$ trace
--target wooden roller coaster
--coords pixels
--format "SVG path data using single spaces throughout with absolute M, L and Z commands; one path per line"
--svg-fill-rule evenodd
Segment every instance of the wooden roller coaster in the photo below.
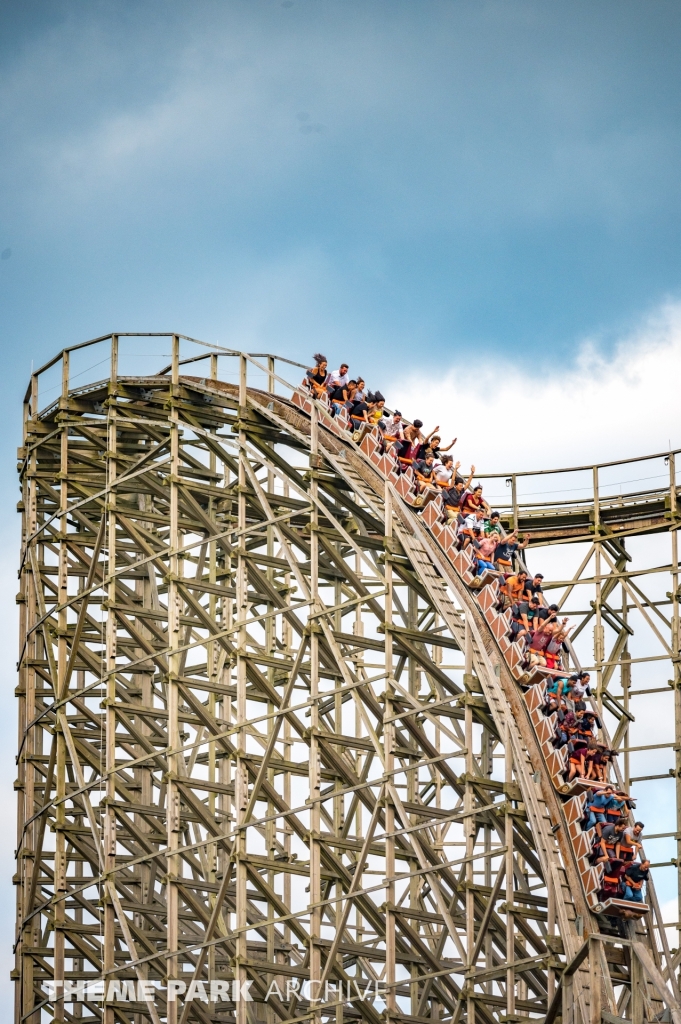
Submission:
M 472 590 L 470 567 L 434 501 L 416 514 L 410 474 L 399 474 L 370 434 L 357 447 L 343 424 L 278 373 L 288 361 L 239 353 L 169 334 L 170 364 L 154 374 L 122 373 L 124 334 L 83 345 L 107 346 L 107 379 L 75 386 L 75 346 L 34 374 L 26 397 L 23 445 L 20 450 L 22 533 L 20 608 L 16 983 L 15 1022 L 66 1021 L 287 1024 L 300 1020 L 473 1024 L 681 1021 L 677 950 L 668 941 L 679 921 L 666 918 L 651 881 L 644 906 L 600 900 L 600 870 L 587 863 L 588 843 L 580 826 L 585 786 L 566 788 L 561 754 L 549 745 L 550 720 L 538 713 L 544 679 L 527 677 L 497 605 L 496 580 Z M 674 453 L 663 453 L 671 484 L 650 492 L 607 495 L 594 466 L 592 498 L 551 504 L 517 496 L 521 474 L 511 476 L 507 521 L 532 532 L 532 545 L 571 544 L 584 556 L 573 577 L 552 581 L 563 605 L 584 585 L 595 593 L 576 634 L 594 626 L 595 701 L 624 764 L 616 780 L 626 788 L 654 777 L 632 777 L 633 736 L 637 695 L 631 684 L 632 666 L 672 664 L 672 686 L 645 688 L 674 703 L 672 751 L 675 766 L 663 776 L 679 789 L 677 484 Z M 647 597 L 625 540 L 650 534 L 671 537 L 672 561 L 646 570 L 672 587 L 666 598 Z M 660 652 L 630 653 L 634 626 L 649 625 Z M 41 409 L 40 380 L 57 366 L 60 397 Z M 186 376 L 187 362 L 208 359 L 207 376 Z

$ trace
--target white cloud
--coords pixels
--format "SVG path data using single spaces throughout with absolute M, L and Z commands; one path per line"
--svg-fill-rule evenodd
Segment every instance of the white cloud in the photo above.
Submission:
M 465 468 L 472 460 L 480 473 L 563 467 L 639 456 L 681 447 L 681 424 L 679 420 L 678 383 L 681 376 L 681 303 L 669 301 L 652 313 L 606 354 L 596 338 L 583 341 L 571 366 L 548 358 L 541 366 L 523 365 L 522 352 L 502 358 L 471 346 L 457 354 L 455 365 L 443 366 L 441 372 L 422 376 L 410 369 L 418 359 L 416 352 L 408 373 L 395 374 L 388 390 L 389 400 L 410 418 L 420 417 L 430 430 L 438 421 L 446 441 L 458 435 L 456 451 Z

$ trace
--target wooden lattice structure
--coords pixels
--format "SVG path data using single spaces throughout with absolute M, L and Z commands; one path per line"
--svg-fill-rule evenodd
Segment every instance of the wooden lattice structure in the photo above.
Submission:
M 300 1020 L 432 1022 L 605 1021 L 681 1019 L 676 969 L 656 900 L 648 917 L 630 923 L 599 919 L 585 901 L 560 798 L 552 785 L 518 687 L 474 595 L 393 485 L 354 444 L 328 428 L 323 409 L 296 407 L 273 359 L 206 347 L 207 376 L 185 376 L 178 334 L 171 337 L 171 363 L 156 375 L 121 374 L 118 335 L 97 340 L 110 348 L 110 372 L 104 381 L 73 387 L 69 351 L 60 354 L 62 397 L 40 411 L 38 370 L 27 395 L 21 461 L 23 533 L 20 580 L 18 904 L 15 1021 L 229 1022 L 279 1024 Z M 609 665 L 626 651 L 626 636 L 612 659 L 599 647 L 599 699 L 625 709 L 617 741 L 625 741 L 633 705 L 608 697 Z M 127 1000 L 77 993 L 98 978 L 135 996 Z M 172 981 L 181 981 L 208 998 L 168 1000 Z M 597 627 L 611 593 L 598 571 Z M 237 383 L 218 380 L 218 357 L 237 367 Z M 553 520 L 554 533 L 538 540 L 569 539 L 568 526 Z M 678 671 L 678 601 L 671 659 Z M 512 516 L 522 517 L 514 486 Z M 254 367 L 264 387 L 250 386 Z

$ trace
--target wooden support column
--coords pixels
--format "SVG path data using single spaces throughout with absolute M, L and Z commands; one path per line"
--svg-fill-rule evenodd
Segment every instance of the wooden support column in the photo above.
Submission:
M 291 741 L 293 732 L 290 720 L 286 717 L 283 724 L 283 748 L 282 755 L 285 760 L 291 760 L 292 745 Z M 293 829 L 288 818 L 281 819 L 283 832 L 282 840 L 285 858 L 289 859 L 291 855 Z M 285 650 L 292 651 L 293 639 L 293 629 L 288 616 L 282 614 L 281 635 Z M 292 897 L 291 874 L 285 873 L 283 881 L 283 903 L 289 913 L 292 906 Z M 291 774 L 287 772 L 284 776 L 283 785 L 283 796 L 287 806 L 290 806 L 292 797 Z M 292 576 L 288 570 L 284 576 L 285 600 L 287 606 L 291 605 L 291 593 L 290 588 Z M 291 942 L 292 931 L 288 921 L 282 930 L 284 942 Z M 284 497 L 288 497 L 290 489 L 288 479 L 284 479 L 282 488 Z
M 104 812 L 104 872 L 116 873 L 116 822 L 113 804 L 115 800 L 116 722 L 116 654 L 117 626 L 113 609 L 116 603 L 117 587 L 115 574 L 117 541 L 116 485 L 117 469 L 116 455 L 118 442 L 117 415 L 115 395 L 118 371 L 118 338 L 113 336 L 111 342 L 111 367 L 107 414 L 107 439 L 106 472 L 107 498 L 104 514 L 107 520 L 106 535 L 107 561 L 107 612 L 105 632 L 105 683 L 106 687 L 105 736 L 105 763 L 107 772 L 106 793 L 106 806 Z M 104 936 L 103 941 L 103 974 L 107 991 L 115 969 L 115 918 L 114 907 L 104 885 L 99 888 L 103 905 Z M 114 1024 L 115 1012 L 112 1004 L 106 1003 L 103 1014 L 103 1024 Z
M 395 725 L 393 719 L 395 712 L 395 692 L 393 672 L 393 647 L 392 632 L 387 628 L 393 622 L 393 572 L 390 552 L 393 533 L 393 515 L 390 483 L 386 480 L 384 496 L 385 534 L 386 546 L 385 581 L 386 592 L 385 599 L 385 662 L 386 686 L 385 717 L 390 720 L 384 723 L 385 759 L 385 771 L 389 778 L 394 768 Z M 395 818 L 394 804 L 390 787 L 385 787 L 386 810 L 385 815 L 386 847 L 386 913 L 385 917 L 386 937 L 386 1003 L 388 1016 L 396 1011 L 397 1007 L 395 986 L 396 982 L 396 956 L 395 933 L 396 923 L 393 908 L 395 904 Z
M 589 955 L 588 959 L 589 969 L 589 994 L 590 1024 L 602 1024 L 601 1020 L 602 1012 L 602 972 L 600 950 L 596 940 L 589 939 Z
M 574 1010 L 574 975 L 565 973 L 562 983 L 562 1024 L 590 1024 L 585 1021 L 577 1022 Z
M 669 484 L 670 512 L 672 527 L 670 532 L 671 548 L 671 591 L 672 597 L 671 620 L 672 627 L 671 638 L 674 697 L 675 737 L 675 785 L 677 865 L 681 865 L 681 683 L 680 642 L 679 563 L 678 534 L 676 527 L 676 518 L 678 514 L 676 479 L 675 453 L 669 453 Z M 681 870 L 677 870 L 677 922 L 681 922 Z M 677 933 L 681 938 L 681 923 L 677 927 Z
M 519 511 L 517 495 L 517 479 L 515 474 L 513 474 L 510 479 L 511 484 L 512 504 L 513 526 L 513 530 L 516 531 L 519 529 Z
M 635 954 L 633 949 L 629 949 L 630 963 L 630 1011 L 629 1016 L 632 1024 L 643 1024 L 644 1020 L 644 989 L 645 981 L 642 966 L 639 959 Z
M 490 779 L 493 774 L 493 737 L 487 728 L 482 728 L 481 747 L 481 768 L 483 775 Z M 493 834 L 491 826 L 485 824 L 483 833 L 484 847 L 484 886 L 492 888 L 492 838 Z M 482 946 L 485 957 L 485 969 L 491 969 L 493 965 L 493 946 L 491 933 L 488 928 Z M 491 996 L 493 989 L 493 985 L 490 981 L 486 986 L 486 990 Z
M 604 629 L 602 619 L 602 585 L 601 581 L 602 565 L 602 550 L 600 532 L 599 468 L 595 465 L 592 470 L 593 478 L 594 518 L 594 543 L 595 565 L 595 614 L 594 637 L 594 662 L 596 669 L 596 689 L 599 712 L 602 715 L 603 703 L 602 699 L 603 683 L 603 672 L 602 663 L 605 658 Z
M 180 791 L 177 781 L 180 771 L 180 755 L 179 698 L 177 679 L 180 672 L 180 594 L 177 581 L 181 571 L 178 490 L 180 458 L 180 429 L 178 409 L 180 343 L 178 336 L 173 335 L 171 355 L 170 474 L 168 612 L 168 677 L 167 686 L 168 742 L 171 752 L 168 759 L 167 806 L 167 865 L 166 888 L 167 942 L 169 955 L 167 959 L 167 982 L 181 977 L 181 964 L 178 956 L 174 955 L 179 950 L 179 897 L 177 881 L 181 872 L 181 863 L 176 851 L 179 845 L 181 828 Z M 176 1024 L 178 1016 L 178 1000 L 168 1000 L 168 1024 Z
M 321 781 L 319 739 L 319 709 L 318 705 L 319 685 L 319 626 L 316 619 L 310 622 L 310 698 L 311 702 L 309 778 L 310 818 L 310 872 L 309 895 L 310 947 L 309 967 L 310 971 L 310 994 L 311 1020 L 316 1021 L 322 1019 L 316 1008 L 323 996 L 320 990 L 321 964 L 319 941 L 321 937 L 321 912 L 319 906 L 321 898 L 321 846 L 319 840 L 321 828 L 321 808 L 320 803 Z M 312 500 L 310 552 L 310 596 L 315 612 L 319 607 L 319 545 L 317 529 L 319 525 L 316 501 L 318 494 L 316 474 L 319 467 L 318 422 L 317 407 L 313 405 L 311 416 L 310 462 L 312 471 L 310 485 L 310 495 Z
M 26 652 L 19 678 L 19 745 L 21 745 L 25 728 L 34 720 L 36 711 L 36 674 L 34 666 L 38 653 L 37 633 L 35 627 L 39 614 L 36 588 L 39 584 L 31 570 L 27 548 L 28 538 L 34 535 L 37 524 L 37 488 L 35 475 L 38 468 L 35 448 L 28 460 L 28 467 L 22 491 L 24 506 L 22 517 L 23 525 L 24 566 L 21 575 L 21 590 L 23 601 L 19 607 L 25 631 L 20 633 L 20 644 L 26 635 Z M 40 832 L 37 822 L 29 825 L 21 848 L 17 872 L 22 883 L 18 896 L 18 933 L 21 937 L 17 952 L 17 964 L 21 972 L 18 995 L 21 1012 L 18 1017 L 24 1017 L 29 1024 L 39 1024 L 40 1013 L 29 1013 L 35 1004 L 33 955 L 25 953 L 24 948 L 39 946 L 40 920 L 37 916 L 26 924 L 26 919 L 30 915 L 36 887 L 34 880 L 40 872 L 41 851 L 37 843 Z M 23 832 L 24 824 L 35 812 L 37 802 L 35 788 L 37 770 L 30 756 L 42 754 L 42 729 L 32 729 L 24 742 L 23 756 L 19 764 L 19 782 L 24 786 L 18 821 L 18 844 Z M 38 404 L 38 379 L 32 374 L 28 401 L 24 408 L 24 445 L 28 439 L 28 429 L 31 420 L 37 418 Z M 33 541 L 38 551 L 40 547 L 37 541 Z M 49 793 L 45 792 L 44 798 L 49 799 Z
M 466 698 L 464 718 L 466 779 L 464 795 L 464 811 L 466 815 L 464 819 L 466 870 L 466 940 L 467 966 L 469 974 L 467 1004 L 467 1024 L 475 1024 L 475 1002 L 472 997 L 473 989 L 473 980 L 471 976 L 475 969 L 474 955 L 475 943 L 475 902 L 473 886 L 474 882 L 474 867 L 473 858 L 476 830 L 474 817 L 472 813 L 475 799 L 471 781 L 474 771 L 473 742 L 473 719 L 470 698 L 472 693 L 473 671 L 473 646 L 470 622 L 467 616 L 465 621 L 464 678 Z
M 630 694 L 632 675 L 628 639 L 626 639 L 620 657 L 620 680 L 623 693 L 622 703 L 626 712 L 630 710 Z M 630 787 L 630 721 L 627 717 L 621 744 L 624 748 L 624 755 L 622 764 L 625 790 L 629 791 Z M 628 624 L 628 601 L 626 588 L 621 587 L 622 596 L 621 607 L 621 616 L 623 624 Z M 624 539 L 621 540 L 622 546 L 624 546 Z
M 506 960 L 507 964 L 506 979 L 506 1013 L 509 1017 L 515 1015 L 515 970 L 514 966 L 515 954 L 515 933 L 514 916 L 511 909 L 514 904 L 514 854 L 513 819 L 510 813 L 511 800 L 507 795 L 506 802 L 506 812 L 504 818 L 506 853 L 505 881 L 506 885 Z M 507 724 L 505 731 L 504 740 L 504 752 L 505 782 L 509 787 L 513 782 L 513 761 L 510 731 Z
M 237 697 L 236 701 L 237 751 L 235 770 L 235 785 L 236 817 L 238 830 L 235 842 L 236 874 L 236 923 L 237 931 L 234 976 L 238 995 L 247 975 L 244 963 L 247 958 L 247 872 L 245 858 L 247 851 L 245 815 L 248 804 L 248 781 L 247 766 L 244 759 L 247 743 L 246 725 L 247 721 L 246 697 L 247 669 L 246 653 L 247 633 L 245 625 L 239 625 L 236 667 Z M 242 353 L 239 363 L 239 433 L 237 529 L 244 532 L 246 526 L 246 490 L 247 486 L 246 459 L 246 434 L 243 424 L 247 414 L 247 357 Z M 246 543 L 244 536 L 240 535 L 237 552 L 236 581 L 236 605 L 237 623 L 245 623 L 248 611 Z M 236 1024 L 247 1024 L 247 1002 L 239 997 L 235 1006 Z
M 68 598 L 68 549 L 66 541 L 67 529 L 69 454 L 68 439 L 68 427 L 63 420 L 68 417 L 67 409 L 69 386 L 69 353 L 65 350 L 62 354 L 62 375 L 60 453 L 60 477 L 59 562 L 57 600 L 61 609 L 58 616 L 57 651 L 57 678 L 53 680 L 54 694 L 56 698 L 63 693 L 68 661 L 68 652 L 66 636 L 67 619 L 66 602 Z M 57 999 L 54 1011 L 54 1020 L 59 1021 L 65 1019 L 63 984 L 65 976 L 65 939 L 63 927 L 66 915 L 64 899 L 58 897 L 67 890 L 66 873 L 67 868 L 66 839 L 63 827 L 66 823 L 65 806 L 60 804 L 57 811 L 57 825 L 55 863 L 56 897 L 54 912 L 55 934 L 55 981 L 57 988 Z M 68 728 L 66 715 L 63 711 L 58 717 L 57 738 L 57 763 L 56 784 L 58 799 L 66 795 L 66 746 L 62 730 Z
M 547 890 L 548 903 L 547 910 L 547 936 L 556 936 L 556 906 L 555 891 L 553 885 L 548 885 Z M 550 1005 L 555 993 L 556 985 L 556 973 L 555 968 L 549 967 L 547 971 L 547 1005 Z
M 333 814 L 334 830 L 338 836 L 343 834 L 345 823 L 345 795 L 339 795 L 333 802 Z M 335 579 L 334 584 L 334 607 L 338 608 L 333 614 L 334 629 L 340 632 L 342 628 L 342 617 L 340 607 L 342 599 L 342 587 L 340 579 Z M 339 690 L 334 697 L 334 731 L 340 738 L 343 733 L 343 707 L 342 694 Z M 340 878 L 335 887 L 337 902 L 334 909 L 337 925 L 344 911 L 344 887 Z M 342 1002 L 339 998 L 335 1013 L 336 1024 L 343 1024 L 344 1018 L 344 1008 Z M 336 788 L 342 792 L 343 787 L 341 778 L 336 779 Z M 339 742 L 337 749 L 339 755 L 343 753 L 343 744 Z M 326 991 L 322 991 L 322 996 L 326 1002 Z M 327 978 L 330 972 L 325 967 Z M 329 997 L 332 991 L 329 987 Z
M 217 671 L 220 648 L 218 643 L 211 641 L 206 646 L 208 674 L 213 687 L 218 685 Z M 211 586 L 215 586 L 217 582 L 217 544 L 212 539 L 208 545 L 208 579 Z M 217 844 L 213 844 L 207 849 L 208 879 L 211 885 L 216 884 L 218 848 Z M 210 783 L 215 784 L 217 777 L 216 743 L 211 740 L 208 745 L 208 774 Z M 210 945 L 207 956 L 208 979 L 217 979 L 215 945 Z M 208 600 L 209 618 L 215 622 L 219 622 L 218 599 L 215 593 L 210 593 Z M 208 697 L 209 713 L 215 719 L 219 718 L 218 701 L 215 692 L 210 692 Z M 210 378 L 213 383 L 218 380 L 218 355 L 213 352 L 210 356 Z M 215 475 L 217 468 L 217 458 L 212 448 L 208 457 L 209 472 Z M 218 794 L 210 792 L 208 802 L 211 815 L 215 815 Z M 208 505 L 209 519 L 215 516 L 215 498 L 211 495 Z M 209 1006 L 210 1014 L 215 1014 L 218 1005 L 212 1000 Z M 209 901 L 212 910 L 217 898 L 211 894 Z
M 411 587 L 408 592 L 407 603 L 407 627 L 415 630 L 418 626 L 418 595 Z M 415 658 L 408 658 L 408 678 L 409 692 L 412 697 L 416 698 L 419 690 L 419 666 Z M 408 771 L 406 775 L 407 786 L 406 791 L 408 801 L 413 804 L 417 800 L 418 792 L 418 772 Z M 409 905 L 414 908 L 418 908 L 420 904 L 419 897 L 422 881 L 421 877 L 411 876 L 409 884 Z M 411 1015 L 418 1015 L 419 990 L 418 981 L 413 981 L 410 987 L 411 1007 Z M 418 969 L 412 964 L 411 973 L 412 978 L 416 979 L 418 975 Z

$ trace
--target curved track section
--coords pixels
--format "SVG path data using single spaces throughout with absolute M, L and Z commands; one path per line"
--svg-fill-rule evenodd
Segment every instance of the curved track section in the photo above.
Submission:
M 21 461 L 23 528 L 21 608 L 17 981 L 16 1021 L 63 1020 L 250 1024 L 298 1021 L 518 1022 L 654 1020 L 666 1010 L 681 1024 L 676 981 L 648 917 L 632 923 L 596 915 L 573 836 L 570 806 L 558 793 L 488 586 L 477 595 L 433 508 L 417 518 L 410 507 L 410 479 L 396 476 L 368 439 L 360 451 L 320 406 L 247 389 L 244 356 L 239 389 L 210 379 L 172 376 L 117 378 L 71 393 L 40 417 L 29 403 Z
M 443 574 L 449 577 L 460 605 L 470 604 L 473 597 L 486 621 L 478 625 L 482 634 L 491 633 L 513 680 L 523 684 L 524 698 L 541 755 L 541 772 L 548 776 L 548 783 L 560 793 L 571 798 L 563 806 L 565 831 L 571 855 L 568 859 L 577 865 L 579 875 L 570 880 L 581 888 L 584 899 L 581 909 L 601 912 L 606 908 L 611 914 L 646 916 L 648 906 L 633 907 L 612 899 L 605 908 L 599 898 L 603 874 L 603 866 L 591 867 L 588 859 L 592 837 L 583 832 L 579 823 L 583 816 L 588 786 L 578 781 L 568 787 L 563 776 L 567 766 L 567 747 L 555 750 L 551 742 L 555 732 L 555 715 L 545 716 L 541 713 L 547 676 L 538 668 L 530 674 L 524 670 L 519 646 L 509 642 L 510 612 L 500 613 L 497 609 L 499 601 L 498 582 L 493 574 L 485 574 L 479 579 L 474 578 L 472 563 L 466 551 L 459 551 L 454 528 L 445 524 L 440 498 L 427 504 L 418 521 L 437 540 L 439 548 L 449 557 L 443 566 L 442 558 L 435 558 Z M 364 436 L 360 448 L 390 486 L 408 506 L 415 507 L 416 492 L 410 470 L 398 474 L 394 458 L 381 452 L 380 433 L 376 430 Z M 342 437 L 343 426 L 327 415 L 322 404 L 314 413 L 328 429 Z M 299 391 L 293 401 L 309 414 L 313 413 L 311 400 Z M 419 559 L 421 572 L 427 574 L 426 562 L 434 558 L 431 551 L 422 551 Z M 507 687 L 501 696 L 511 708 L 514 702 Z M 513 721 L 517 725 L 523 714 L 517 710 Z M 336 472 L 343 473 L 343 466 L 336 461 Z M 479 675 L 489 675 L 488 671 L 480 671 Z M 497 661 L 497 677 L 501 675 Z M 456 570 L 452 575 L 450 565 Z

